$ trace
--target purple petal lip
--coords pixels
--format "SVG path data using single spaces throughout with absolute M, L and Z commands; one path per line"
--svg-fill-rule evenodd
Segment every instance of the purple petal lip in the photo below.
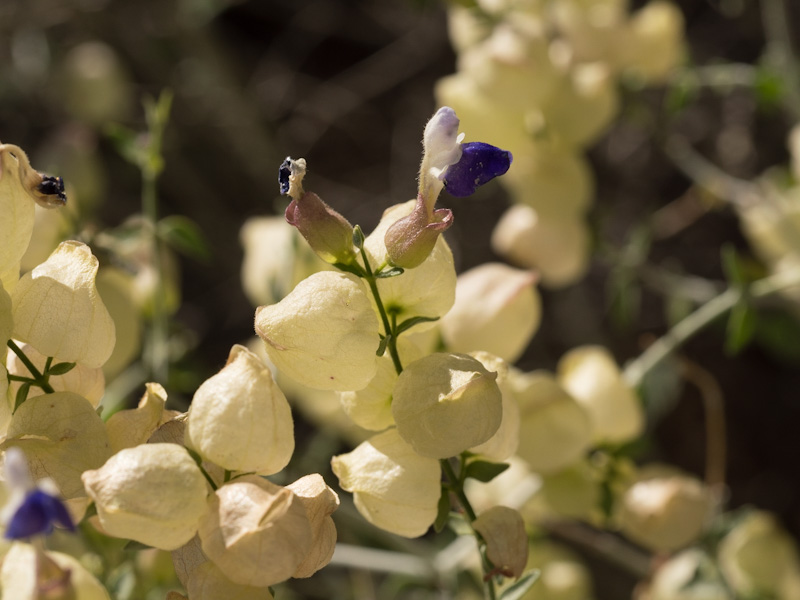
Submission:
M 28 494 L 9 522 L 5 534 L 6 539 L 21 539 L 40 534 L 47 534 L 51 532 L 55 523 L 70 530 L 75 528 L 69 513 L 60 499 L 38 489 Z
M 444 175 L 444 181 L 445 189 L 452 195 L 458 197 L 465 197 L 471 195 L 478 187 L 507 172 L 509 168 L 513 158 L 510 152 L 483 142 L 470 142 L 462 144 L 462 156 L 458 163 L 448 167 Z

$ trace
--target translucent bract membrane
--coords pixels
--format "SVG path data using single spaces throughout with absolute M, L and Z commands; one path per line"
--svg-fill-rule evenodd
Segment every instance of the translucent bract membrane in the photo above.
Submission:
M 130 448 L 146 442 L 160 426 L 181 413 L 164 409 L 167 398 L 167 393 L 161 385 L 156 383 L 147 383 L 145 392 L 139 402 L 137 408 L 118 411 L 111 416 L 106 423 L 107 430 L 112 452 L 116 453 L 125 448 Z
M 153 443 L 124 449 L 113 456 L 99 469 L 84 472 L 82 478 L 88 494 L 94 501 L 102 527 L 110 535 L 134 540 L 164 550 L 173 550 L 188 542 L 197 532 L 199 520 L 207 511 L 208 483 L 185 448 L 174 443 Z
M 502 396 L 502 416 L 500 424 L 496 432 L 486 441 L 469 449 L 471 453 L 479 454 L 492 461 L 504 461 L 512 456 L 517 452 L 520 433 L 520 415 L 517 400 L 508 382 L 509 368 L 506 362 L 500 358 L 488 352 L 474 352 L 470 354 L 483 365 L 488 371 L 497 373 L 496 382 Z
M 641 434 L 644 426 L 644 413 L 639 399 L 634 391 L 626 384 L 614 359 L 606 349 L 598 346 L 585 346 L 574 349 L 561 358 L 558 368 L 558 381 L 564 388 L 589 414 L 592 428 L 592 439 L 597 442 L 621 443 L 634 438 Z
M 12 294 L 14 329 L 14 337 L 35 347 L 42 355 L 55 357 L 58 361 L 77 362 L 93 368 L 100 367 L 110 357 L 115 341 L 115 326 L 95 287 L 95 278 L 98 268 L 98 261 L 86 244 L 74 241 L 68 241 L 60 244 L 47 260 L 19 280 Z
M 264 475 L 275 474 L 287 465 L 294 450 L 294 427 L 290 408 L 285 396 L 273 379 L 270 370 L 262 360 L 243 346 L 237 345 L 232 348 L 226 365 L 221 371 L 204 382 L 194 394 L 188 415 L 185 436 L 186 446 L 195 450 L 204 458 L 230 471 L 253 472 Z
M 399 435 L 394 428 L 374 436 L 349 453 L 333 457 L 331 462 L 333 471 L 339 479 L 340 486 L 347 491 L 353 493 L 355 505 L 364 518 L 377 527 L 404 537 L 417 537 L 423 535 L 434 522 L 441 491 L 441 470 L 438 460 L 418 455 Z
M 493 354 L 509 362 L 514 362 L 523 352 L 538 328 L 541 317 L 541 300 L 535 287 L 536 277 L 534 273 L 513 268 L 500 263 L 486 263 L 463 273 L 457 279 L 455 303 L 439 324 L 442 336 L 449 350 L 462 353 L 482 350 Z
M 339 507 L 339 497 L 325 482 L 320 474 L 310 474 L 299 479 L 286 487 L 295 494 L 305 508 L 312 530 L 312 543 L 310 551 L 291 576 L 295 578 L 304 578 L 309 577 L 329 563 L 333 555 L 337 538 L 336 527 L 330 515 Z
M 9 293 L 14 287 L 19 277 L 20 262 L 30 242 L 34 223 L 35 203 L 27 191 L 21 178 L 22 174 L 18 158 L 0 143 L 0 213 L 3 217 L 0 221 L 0 239 L 4 240 L 0 248 L 0 282 Z
M 525 569 L 528 557 L 528 538 L 524 521 L 518 511 L 504 506 L 495 506 L 479 514 L 472 524 L 475 531 L 479 533 L 486 543 L 486 555 L 494 567 L 506 577 L 519 578 Z
M 314 543 L 314 532 L 303 502 L 291 489 L 278 486 L 256 475 L 245 475 L 219 488 L 210 498 L 209 509 L 198 524 L 203 553 L 230 579 L 238 584 L 259 587 L 269 586 L 291 578 L 311 551 Z
M 489 371 L 476 359 L 463 354 L 435 353 L 407 365 L 398 378 L 394 391 L 392 411 L 399 435 L 421 455 L 437 459 L 455 456 L 467 449 L 487 441 L 499 428 L 502 418 L 502 396 L 496 382 L 497 373 Z
M 554 473 L 578 461 L 592 445 L 592 428 L 589 415 L 558 383 L 552 375 L 543 371 L 524 374 L 516 372 L 510 378 L 509 384 L 518 403 L 520 415 L 520 441 L 517 454 L 525 460 L 533 471 L 541 473 Z
M 316 389 L 341 391 L 362 389 L 369 383 L 376 371 L 376 351 L 379 343 L 378 322 L 364 284 L 353 275 L 333 272 L 321 272 L 312 275 L 298 284 L 292 292 L 276 305 L 258 307 L 255 320 L 256 331 L 265 343 L 268 357 L 280 371 L 303 384 Z

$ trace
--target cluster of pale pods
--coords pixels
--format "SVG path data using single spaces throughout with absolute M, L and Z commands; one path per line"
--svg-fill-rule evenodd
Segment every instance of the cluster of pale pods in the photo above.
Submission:
M 40 538 L 56 525 L 68 528 L 85 518 L 104 533 L 169 551 L 188 598 L 271 598 L 268 587 L 292 577 L 308 577 L 330 561 L 336 537 L 331 517 L 339 499 L 317 474 L 280 487 L 261 477 L 281 472 L 293 453 L 292 416 L 282 389 L 298 399 L 300 408 L 360 442 L 352 452 L 333 458 L 333 470 L 363 516 L 377 527 L 408 538 L 423 535 L 442 514 L 443 468 L 467 470 L 471 461 L 509 462 L 512 467 L 488 482 L 460 481 L 475 513 L 470 525 L 496 574 L 512 581 L 531 566 L 542 570 L 529 598 L 591 598 L 587 572 L 574 555 L 550 543 L 529 543 L 528 531 L 553 518 L 575 519 L 617 531 L 648 550 L 668 556 L 640 593 L 649 600 L 728 599 L 762 592 L 787 600 L 800 596 L 800 562 L 792 542 L 768 513 L 752 512 L 726 534 L 713 553 L 691 546 L 720 515 L 720 495 L 698 479 L 664 465 L 635 466 L 611 451 L 641 436 L 645 418 L 632 384 L 603 347 L 579 347 L 563 357 L 556 371 L 524 373 L 513 367 L 536 331 L 541 318 L 536 274 L 500 264 L 487 264 L 456 276 L 452 255 L 441 234 L 452 222 L 451 212 L 434 206 L 442 187 L 462 196 L 501 171 L 505 153 L 482 145 L 462 144 L 454 114 L 443 108 L 427 125 L 418 199 L 388 209 L 376 229 L 365 237 L 302 185 L 304 162 L 288 161 L 281 176 L 293 203 L 284 218 L 252 220 L 243 228 L 245 289 L 256 304 L 257 344 L 233 347 L 227 365 L 197 389 L 188 414 L 165 410 L 166 390 L 151 382 L 137 409 L 120 411 L 104 422 L 96 411 L 105 387 L 101 368 L 114 351 L 115 324 L 94 286 L 99 264 L 86 245 L 67 241 L 21 278 L 19 264 L 31 239 L 35 201 L 51 207 L 62 202 L 60 182 L 41 178 L 18 147 L 0 146 L 0 260 L 0 341 L 11 348 L 0 368 L 0 410 L 8 501 L 2 515 L 6 531 L 0 586 L 7 597 L 34 598 L 45 586 L 66 598 L 109 598 L 107 592 L 79 560 L 44 549 Z M 460 55 L 459 73 L 441 82 L 437 95 L 464 119 L 472 136 L 510 148 L 516 164 L 502 180 L 518 202 L 494 232 L 495 249 L 520 266 L 537 269 L 544 284 L 563 286 L 584 272 L 588 250 L 583 219 L 592 183 L 580 153 L 615 115 L 616 77 L 626 71 L 646 82 L 662 79 L 680 55 L 680 20 L 672 5 L 655 1 L 629 19 L 625 2 L 604 2 L 589 10 L 576 0 L 560 2 L 553 13 L 539 3 L 478 2 L 491 20 L 454 8 L 451 33 Z M 783 189 L 766 176 L 757 194 L 736 204 L 753 244 L 776 273 L 795 269 L 797 188 Z

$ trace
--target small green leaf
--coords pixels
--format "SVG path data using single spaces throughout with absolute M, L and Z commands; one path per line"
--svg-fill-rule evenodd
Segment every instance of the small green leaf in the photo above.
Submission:
M 391 267 L 381 271 L 374 276 L 377 278 L 389 278 L 394 277 L 400 275 L 404 273 L 404 269 L 400 267 Z
M 382 336 L 376 353 L 377 356 L 381 357 L 384 355 L 391 336 Z
M 26 382 L 21 385 L 17 392 L 15 400 L 14 412 L 24 403 L 27 398 L 31 386 L 31 382 Z
M 444 487 L 442 487 L 442 491 L 440 497 L 437 508 L 437 516 L 434 522 L 434 530 L 438 533 L 442 531 L 447 524 L 450 516 L 451 506 L 448 490 Z
M 735 248 L 730 244 L 724 244 L 721 249 L 721 260 L 722 266 L 726 279 L 731 285 L 740 287 L 745 286 L 748 282 L 745 265 L 739 256 Z
M 355 225 L 353 231 L 353 243 L 355 247 L 362 251 L 365 238 L 363 232 L 360 227 L 360 225 Z
M 527 592 L 537 581 L 540 577 L 541 571 L 537 569 L 533 569 L 526 572 L 513 584 L 504 590 L 500 596 L 500 600 L 520 600 Z
M 731 310 L 727 325 L 725 344 L 725 350 L 728 355 L 737 355 L 752 339 L 756 333 L 757 315 L 755 310 L 745 301 L 740 301 Z
M 493 463 L 488 461 L 476 460 L 467 465 L 465 473 L 465 477 L 472 478 L 485 483 L 490 481 L 508 469 L 510 465 L 506 463 Z
M 158 235 L 171 247 L 189 257 L 200 260 L 207 260 L 211 255 L 207 241 L 202 231 L 196 222 L 184 216 L 174 215 L 163 218 L 159 221 L 157 227 Z
M 73 369 L 77 364 L 73 362 L 62 362 L 51 366 L 46 372 L 45 375 L 54 375 L 58 376 L 63 375 L 67 373 Z
M 437 321 L 440 317 L 431 317 L 417 316 L 408 319 L 400 323 L 396 329 L 396 333 L 399 334 L 407 330 L 420 323 Z

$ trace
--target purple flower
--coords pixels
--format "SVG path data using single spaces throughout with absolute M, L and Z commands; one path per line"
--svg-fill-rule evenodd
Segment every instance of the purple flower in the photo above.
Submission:
M 53 529 L 54 523 L 73 531 L 75 527 L 69 514 L 60 498 L 49 494 L 41 489 L 34 489 L 25 496 L 21 504 L 13 514 L 8 523 L 4 536 L 8 539 L 21 539 L 41 534 L 49 534 Z
M 462 154 L 458 162 L 447 167 L 443 177 L 445 189 L 452 195 L 458 197 L 465 197 L 474 193 L 477 188 L 494 178 L 507 172 L 512 161 L 512 156 L 510 152 L 483 142 L 469 142 L 461 144 Z

